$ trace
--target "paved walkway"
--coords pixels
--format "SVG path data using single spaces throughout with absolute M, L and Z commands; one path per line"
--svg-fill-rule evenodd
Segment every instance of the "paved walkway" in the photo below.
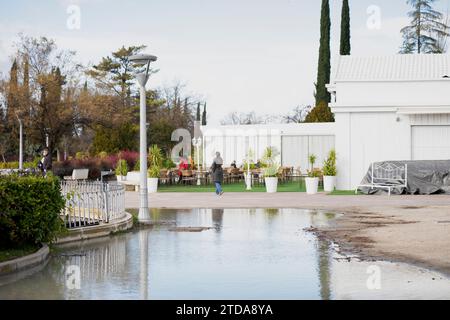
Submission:
M 278 193 L 274 194 L 260 193 L 225 193 L 221 198 L 212 193 L 158 193 L 149 195 L 149 206 L 153 208 L 184 208 L 188 209 L 193 208 L 302 208 L 306 209 L 351 210 L 360 210 L 384 207 L 394 208 L 409 207 L 450 206 L 450 195 L 416 196 L 332 196 L 324 194 L 319 194 L 312 196 L 302 193 Z M 126 208 L 139 208 L 139 193 L 135 192 L 126 192 Z

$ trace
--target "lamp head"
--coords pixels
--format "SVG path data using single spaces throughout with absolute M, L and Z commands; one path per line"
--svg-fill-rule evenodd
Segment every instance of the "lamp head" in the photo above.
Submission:
M 148 64 L 151 62 L 157 61 L 157 57 L 152 55 L 142 54 L 136 54 L 138 55 L 134 55 L 129 58 L 130 61 L 135 63 L 137 64 L 141 64 L 143 65 Z

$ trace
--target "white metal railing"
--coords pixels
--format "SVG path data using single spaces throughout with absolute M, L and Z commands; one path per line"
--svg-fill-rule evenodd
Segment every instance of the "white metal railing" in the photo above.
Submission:
M 62 217 L 65 223 L 68 228 L 75 228 L 96 225 L 101 223 L 105 223 L 122 218 L 125 214 L 125 189 L 122 185 L 115 183 L 89 182 L 85 181 L 65 181 L 61 183 L 61 190 L 66 200 L 66 206 L 62 213 Z
M 371 163 L 371 179 L 370 184 L 364 184 L 360 185 L 356 188 L 355 193 L 357 193 L 360 187 L 367 187 L 372 189 L 376 188 L 387 189 L 390 197 L 392 188 L 402 187 L 407 188 L 408 182 L 407 175 L 408 177 L 408 168 L 407 164 L 399 166 L 393 163 L 386 162 L 382 163 Z

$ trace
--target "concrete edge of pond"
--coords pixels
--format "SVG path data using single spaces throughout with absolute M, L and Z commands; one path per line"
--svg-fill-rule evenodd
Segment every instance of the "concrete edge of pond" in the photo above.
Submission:
M 97 226 L 86 227 L 69 230 L 68 234 L 63 237 L 59 238 L 55 243 L 56 245 L 92 239 L 111 235 L 112 233 L 129 230 L 133 227 L 133 219 L 132 215 L 126 212 L 125 216 L 118 220 L 111 223 L 106 224 L 102 224 Z
M 47 244 L 43 244 L 41 249 L 34 253 L 18 258 L 0 263 L 0 276 L 10 275 L 10 274 L 25 270 L 25 269 L 29 269 L 38 265 L 46 261 L 49 255 L 50 250 Z

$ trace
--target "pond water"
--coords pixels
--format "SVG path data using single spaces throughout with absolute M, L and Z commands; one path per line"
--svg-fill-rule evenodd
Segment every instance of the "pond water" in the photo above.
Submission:
M 0 299 L 226 299 L 435 299 L 450 299 L 450 280 L 443 275 L 408 265 L 384 262 L 362 262 L 355 258 L 341 257 L 333 245 L 304 230 L 309 227 L 327 225 L 336 215 L 331 213 L 292 209 L 193 209 L 189 210 L 152 210 L 152 218 L 162 224 L 149 228 L 105 238 L 59 247 L 45 266 L 36 271 L 16 275 L 12 278 L 0 278 Z M 189 227 L 199 227 L 212 228 L 201 231 Z

